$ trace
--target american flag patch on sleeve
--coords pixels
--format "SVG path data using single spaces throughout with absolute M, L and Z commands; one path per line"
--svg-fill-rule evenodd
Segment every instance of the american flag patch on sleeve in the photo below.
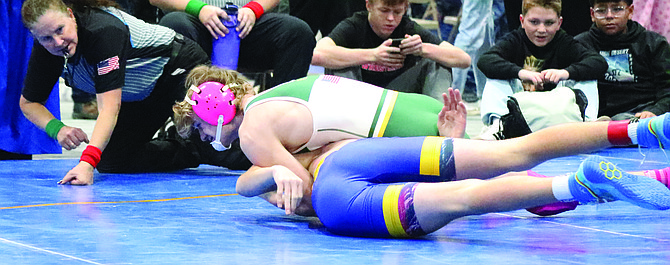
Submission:
M 104 75 L 116 69 L 119 69 L 119 59 L 118 55 L 113 57 L 109 58 L 102 61 L 97 64 L 97 71 L 98 75 Z
M 322 77 L 322 81 L 330 82 L 336 84 L 339 82 L 340 78 L 339 76 L 325 75 L 323 76 Z

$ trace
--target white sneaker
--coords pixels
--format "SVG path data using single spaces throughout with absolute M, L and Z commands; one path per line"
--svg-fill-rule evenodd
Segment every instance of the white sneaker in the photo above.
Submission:
M 478 116 L 481 114 L 480 109 L 480 102 L 479 100 L 475 102 L 464 102 L 466 106 L 467 114 L 470 116 Z
M 492 125 L 488 126 L 483 126 L 481 134 L 477 136 L 473 139 L 490 140 L 494 141 L 500 139 L 497 135 L 501 133 L 502 129 L 501 125 L 500 120 L 496 120 Z

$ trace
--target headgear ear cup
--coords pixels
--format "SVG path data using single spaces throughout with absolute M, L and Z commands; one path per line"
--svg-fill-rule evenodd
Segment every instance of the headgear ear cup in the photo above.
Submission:
M 218 117 L 222 115 L 224 119 L 223 125 L 228 124 L 234 117 L 236 113 L 236 107 L 232 102 L 235 98 L 234 94 L 227 86 L 217 82 L 210 81 L 203 83 L 197 87 L 197 91 L 194 87 L 191 88 L 194 92 L 191 98 L 191 104 L 196 115 L 206 122 L 212 125 L 218 125 Z

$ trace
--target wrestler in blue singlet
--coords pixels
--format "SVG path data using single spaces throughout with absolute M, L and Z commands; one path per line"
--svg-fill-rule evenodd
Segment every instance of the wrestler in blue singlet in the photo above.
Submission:
M 413 202 L 414 188 L 418 182 L 443 182 L 455 179 L 455 167 L 453 155 L 453 142 L 452 138 L 432 137 L 413 137 L 409 138 L 375 138 L 361 139 L 347 144 L 322 160 L 315 174 L 312 197 L 314 210 L 321 221 L 328 230 L 334 233 L 350 236 L 375 237 L 407 237 L 420 236 L 426 234 L 419 225 L 414 214 Z

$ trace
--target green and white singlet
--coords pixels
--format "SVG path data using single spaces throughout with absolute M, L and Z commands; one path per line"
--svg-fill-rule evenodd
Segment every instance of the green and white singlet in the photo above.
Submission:
M 304 149 L 315 150 L 331 142 L 347 139 L 381 137 L 438 136 L 437 121 L 438 113 L 444 105 L 433 98 L 419 94 L 405 93 L 389 90 L 362 82 L 335 76 L 323 75 L 314 75 L 285 83 L 268 90 L 254 97 L 246 107 L 245 112 L 256 106 L 269 101 L 281 100 L 295 102 L 303 105 L 309 109 L 312 114 L 314 128 L 311 138 L 299 151 Z

